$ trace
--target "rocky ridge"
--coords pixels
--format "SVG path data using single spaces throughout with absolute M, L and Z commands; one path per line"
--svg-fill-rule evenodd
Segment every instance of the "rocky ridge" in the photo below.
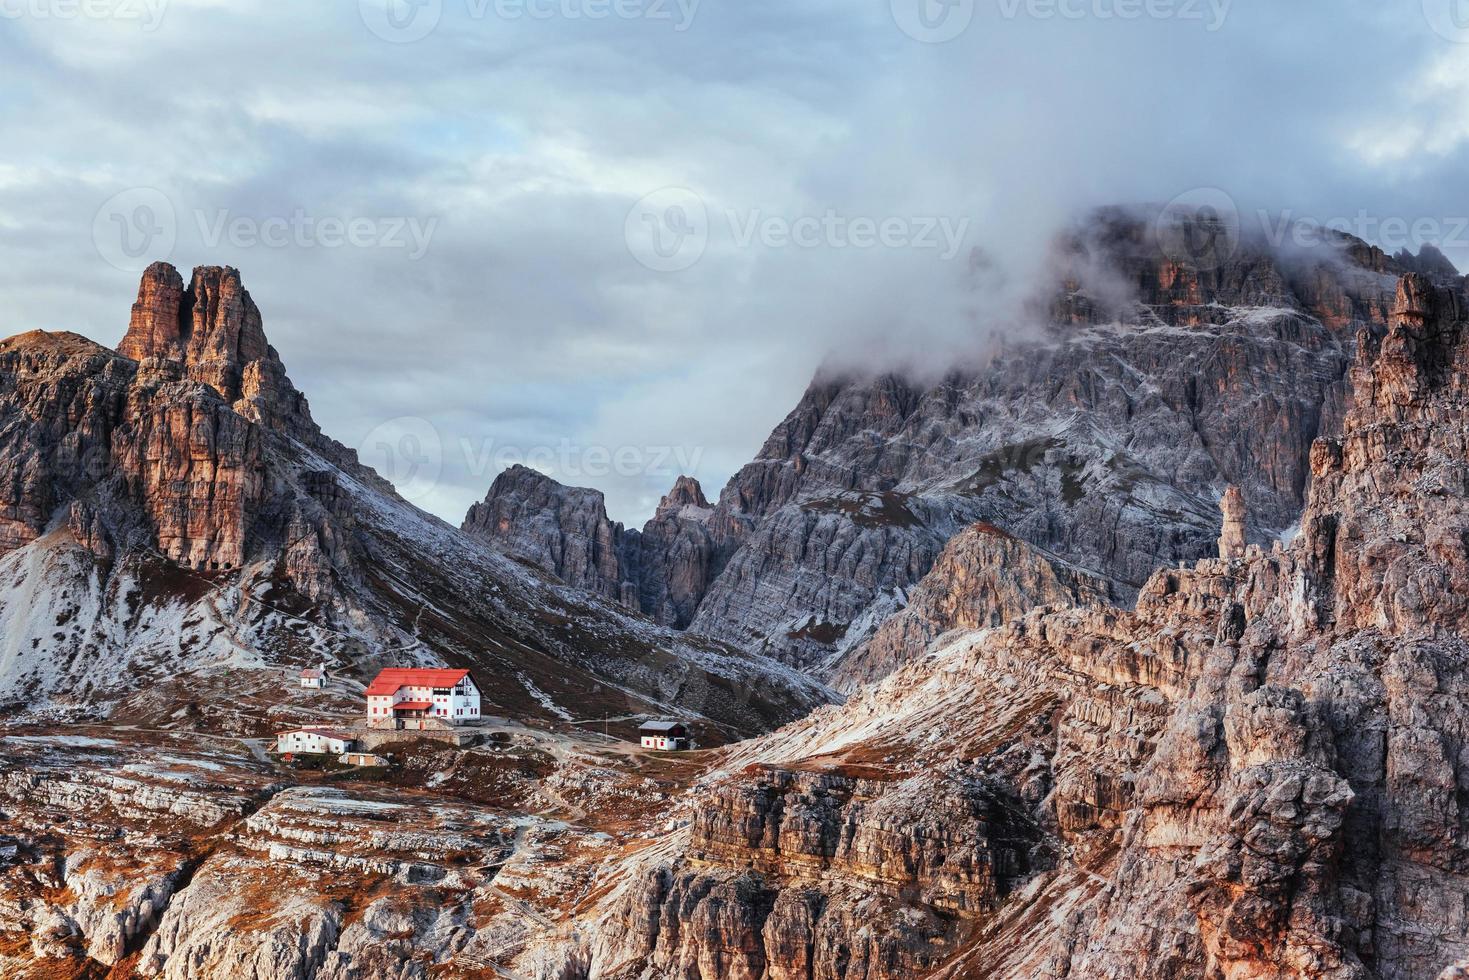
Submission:
M 1035 338 L 1008 342 L 984 363 L 956 369 L 935 383 L 893 375 L 822 374 L 712 507 L 687 507 L 671 520 L 663 509 L 640 534 L 606 523 L 595 491 L 566 490 L 597 528 L 566 531 L 608 542 L 598 554 L 618 556 L 615 566 L 583 561 L 565 573 L 627 600 L 635 591 L 641 611 L 663 622 L 780 658 L 825 679 L 845 677 L 847 658 L 862 658 L 878 625 L 897 612 L 955 534 L 978 521 L 992 524 L 1079 569 L 1108 580 L 1114 598 L 1128 603 L 1153 571 L 1214 553 L 1221 523 L 1215 503 L 1227 486 L 1238 486 L 1248 511 L 1247 539 L 1263 545 L 1292 526 L 1304 505 L 1312 441 L 1339 427 L 1356 328 L 1386 323 L 1397 278 L 1413 264 L 1343 235 L 1313 252 L 1283 253 L 1257 235 L 1226 238 L 1222 252 L 1177 247 L 1171 238 L 1221 240 L 1195 215 L 1176 216 L 1176 226 L 1133 210 L 1104 208 L 1058 242 L 1055 266 L 1059 290 Z M 465 528 L 538 560 L 510 534 L 471 520 Z M 1420 260 L 1442 282 L 1460 281 L 1435 252 Z M 539 521 L 554 526 L 559 508 L 541 507 Z
M 322 662 L 359 681 L 385 663 L 461 664 L 478 670 L 490 710 L 560 723 L 575 716 L 558 701 L 607 715 L 685 713 L 710 719 L 712 738 L 762 730 L 831 697 L 818 685 L 784 667 L 710 641 L 680 637 L 509 559 L 409 505 L 349 450 L 322 434 L 263 333 L 260 312 L 232 268 L 197 268 L 188 287 L 173 267 L 159 263 L 146 270 L 119 353 L 71 334 L 30 333 L 0 343 L 0 701 L 34 712 L 105 713 L 126 698 L 167 687 L 183 702 L 180 677 L 205 685 L 224 671 L 275 671 Z
M 1469 953 L 1464 813 L 1458 803 L 1469 783 L 1461 751 L 1469 657 L 1462 589 L 1469 553 L 1469 328 L 1464 294 L 1412 273 L 1398 285 L 1387 330 L 1362 330 L 1351 375 L 1355 399 L 1340 436 L 1314 443 L 1310 499 L 1297 541 L 1156 572 L 1141 589 L 1136 609 L 1037 609 L 999 628 L 946 636 L 878 685 L 726 754 L 676 846 L 644 860 L 579 956 L 591 956 L 589 975 L 616 961 L 627 976 L 672 970 L 707 979 L 729 970 L 752 977 L 1017 977 L 1396 978 L 1451 976 Z M 876 874 L 881 858 L 844 865 L 860 831 L 844 814 L 851 798 L 942 801 L 977 784 L 1000 806 L 979 832 L 946 839 L 962 857 L 1014 872 L 997 891 L 1005 901 L 951 903 L 975 882 L 925 885 L 923 848 L 943 838 L 910 819 L 890 844 L 906 857 L 900 876 Z M 854 944 L 875 942 L 883 955 L 873 958 Z

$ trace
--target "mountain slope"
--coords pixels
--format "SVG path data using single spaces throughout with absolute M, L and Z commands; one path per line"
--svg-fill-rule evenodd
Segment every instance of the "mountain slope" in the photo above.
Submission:
M 188 699 L 189 679 L 242 670 L 268 671 L 322 662 L 357 679 L 388 663 L 451 663 L 477 669 L 490 711 L 559 722 L 570 718 L 678 711 L 710 719 L 710 738 L 761 730 L 830 698 L 825 690 L 786 668 L 708 641 L 682 638 L 515 562 L 405 503 L 349 450 L 323 435 L 265 339 L 258 310 L 233 269 L 200 268 L 187 288 L 173 268 L 159 263 L 145 273 L 120 354 L 73 335 L 33 333 L 0 342 L 0 623 L 0 699 L 33 712 L 68 708 L 93 714 L 133 694 L 145 701 L 129 710 L 159 710 Z
M 1313 483 L 1300 537 L 1291 545 L 1154 573 L 1133 610 L 1039 610 L 1002 627 L 946 637 L 917 660 L 846 702 L 728 751 L 686 808 L 687 827 L 628 870 L 579 951 L 590 975 L 913 977 L 1433 978 L 1469 957 L 1469 819 L 1461 803 L 1469 789 L 1465 695 L 1469 690 L 1469 605 L 1461 586 L 1469 572 L 1469 305 L 1464 294 L 1412 273 L 1400 282 L 1387 330 L 1361 332 L 1351 378 L 1355 397 L 1340 439 L 1318 439 L 1311 452 Z
M 576 510 L 590 522 L 558 533 L 603 539 L 603 563 L 582 563 L 574 573 L 662 621 L 782 659 L 823 678 L 842 677 L 847 659 L 861 655 L 877 626 L 900 607 L 955 534 L 978 521 L 991 524 L 1107 581 L 1117 600 L 1128 602 L 1154 570 L 1211 554 L 1220 529 L 1216 502 L 1227 485 L 1240 486 L 1248 506 L 1250 540 L 1264 544 L 1293 525 L 1305 501 L 1311 441 L 1339 426 L 1355 326 L 1385 323 L 1402 262 L 1346 236 L 1312 253 L 1288 253 L 1248 238 L 1225 256 L 1188 257 L 1162 247 L 1159 216 L 1106 208 L 1059 241 L 1054 262 L 1059 289 L 1037 335 L 1010 340 L 984 364 L 957 368 L 935 383 L 895 375 L 822 374 L 711 507 L 685 508 L 672 524 L 663 507 L 639 536 L 604 521 L 596 491 L 564 490 L 593 505 Z M 515 483 L 497 483 L 485 505 L 520 513 Z M 537 560 L 492 524 L 470 521 L 465 528 Z M 1429 255 L 1423 260 L 1445 281 L 1458 279 Z M 557 525 L 555 509 L 536 503 L 545 525 Z M 1180 214 L 1183 234 L 1204 219 Z

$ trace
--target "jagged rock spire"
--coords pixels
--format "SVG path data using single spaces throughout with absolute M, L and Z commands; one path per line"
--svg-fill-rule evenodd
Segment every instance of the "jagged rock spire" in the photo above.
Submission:
M 156 358 L 182 365 L 186 377 L 212 386 L 234 409 L 252 420 L 290 431 L 299 438 L 314 443 L 319 435 L 304 399 L 287 378 L 283 364 L 265 336 L 260 311 L 242 283 L 240 272 L 232 267 L 202 266 L 194 269 L 187 290 L 177 269 L 167 262 L 155 262 L 144 271 L 127 333 L 117 347 L 120 354 L 135 360 Z
M 1245 527 L 1247 511 L 1243 494 L 1237 486 L 1229 486 L 1221 500 L 1220 506 L 1223 518 L 1222 530 L 1219 540 L 1219 556 L 1224 559 L 1244 558 L 1246 549 Z
M 656 512 L 659 516 L 677 512 L 686 506 L 691 506 L 702 509 L 707 509 L 711 506 L 704 494 L 698 479 L 685 475 L 680 475 L 671 490 L 661 500 Z

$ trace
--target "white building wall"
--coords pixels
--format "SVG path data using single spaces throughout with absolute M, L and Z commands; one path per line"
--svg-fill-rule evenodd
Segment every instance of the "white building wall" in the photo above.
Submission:
M 479 719 L 481 710 L 480 695 L 472 681 L 467 677 L 446 694 L 436 693 L 445 689 L 419 685 L 405 685 L 392 695 L 368 696 L 367 718 L 370 723 L 392 719 L 392 706 L 405 701 L 427 701 L 433 704 L 431 716 L 452 724 L 461 724 Z
M 279 736 L 277 747 L 280 753 L 303 753 L 312 754 L 329 753 L 338 754 L 346 752 L 351 744 L 346 740 L 305 732 L 293 732 Z

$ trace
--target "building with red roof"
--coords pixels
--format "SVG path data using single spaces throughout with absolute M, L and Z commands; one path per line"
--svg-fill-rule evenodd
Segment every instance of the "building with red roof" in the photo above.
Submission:
M 388 668 L 381 671 L 367 688 L 367 721 L 370 728 L 403 729 L 429 729 L 461 725 L 477 721 L 480 717 L 480 691 L 471 673 L 463 669 L 419 668 Z

